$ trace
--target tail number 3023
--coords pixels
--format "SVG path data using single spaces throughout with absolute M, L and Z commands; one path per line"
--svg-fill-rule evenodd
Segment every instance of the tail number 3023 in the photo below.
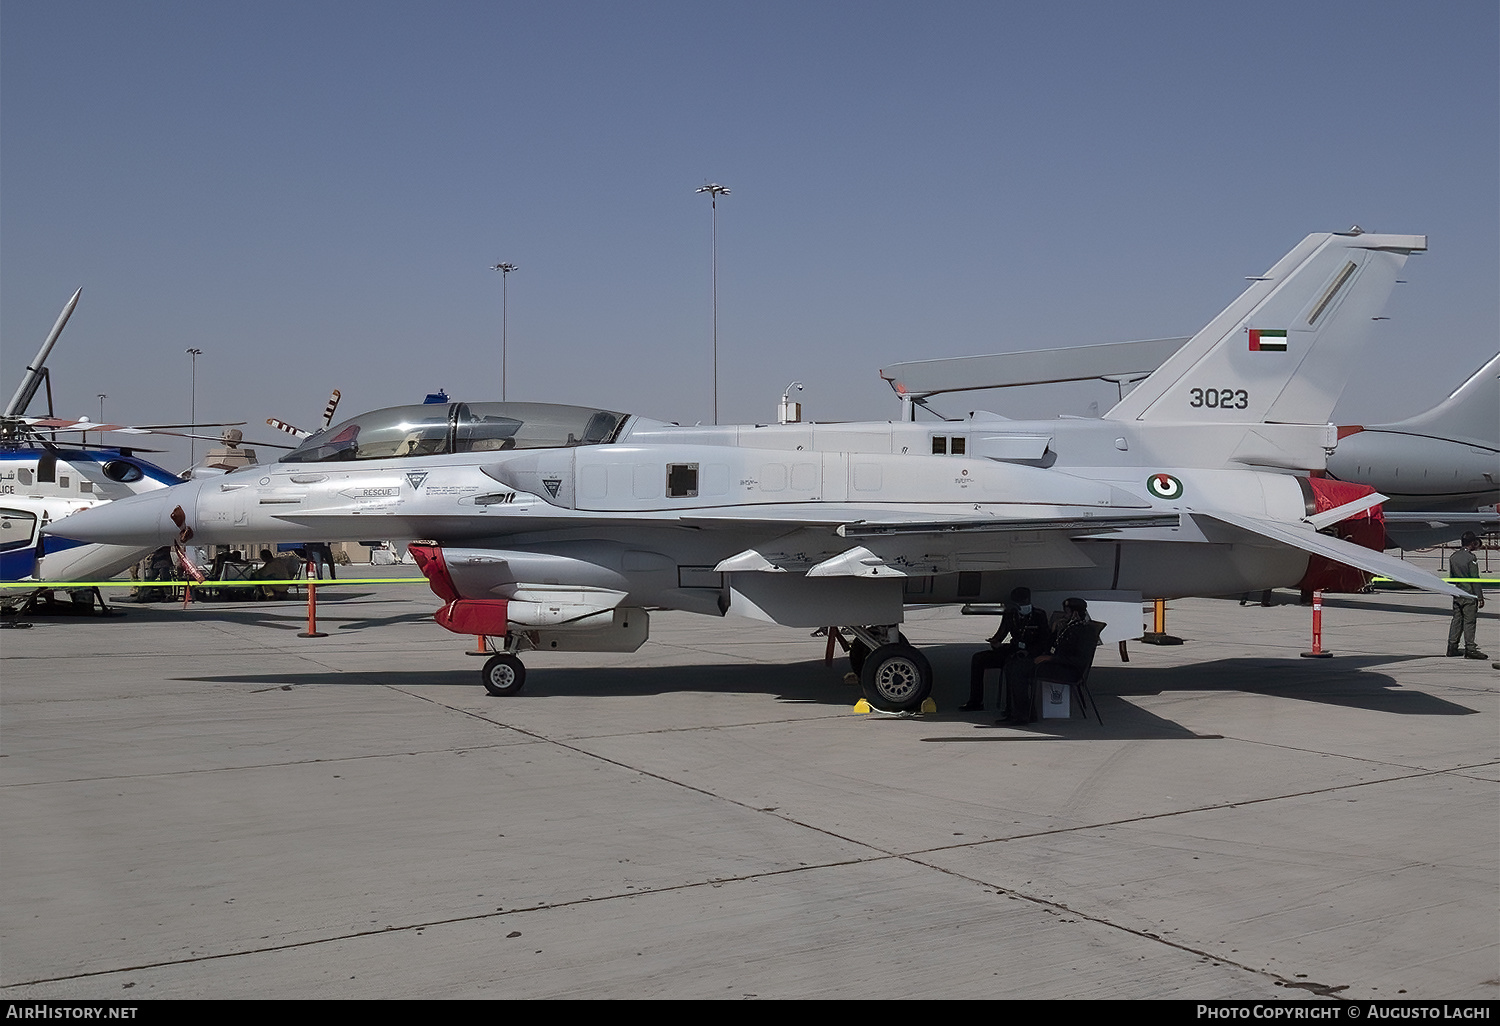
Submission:
M 1192 388 L 1190 391 L 1191 397 L 1189 405 L 1194 408 L 1203 408 L 1246 409 L 1248 405 L 1248 392 L 1242 388 L 1238 390 L 1229 388 L 1215 389 Z

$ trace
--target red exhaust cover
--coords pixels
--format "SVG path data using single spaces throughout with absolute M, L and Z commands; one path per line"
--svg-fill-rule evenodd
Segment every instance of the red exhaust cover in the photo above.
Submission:
M 1310 556 L 1307 571 L 1297 586 L 1304 590 L 1353 593 L 1363 591 L 1374 575 L 1315 554 Z M 1362 513 L 1339 522 L 1333 527 L 1337 537 L 1375 551 L 1384 551 L 1386 537 L 1382 508 L 1377 505 Z M 1308 478 L 1307 483 L 1311 490 L 1315 506 L 1312 513 L 1320 513 L 1374 493 L 1375 489 L 1368 486 L 1325 478 Z

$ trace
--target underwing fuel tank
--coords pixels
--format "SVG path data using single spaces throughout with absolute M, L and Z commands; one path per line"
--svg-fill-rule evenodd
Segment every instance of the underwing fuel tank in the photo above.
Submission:
M 510 589 L 514 598 L 461 598 L 440 546 L 413 544 L 408 548 L 435 594 L 446 603 L 433 617 L 439 625 L 455 633 L 477 636 L 501 637 L 522 633 L 527 647 L 544 650 L 624 652 L 636 651 L 649 637 L 649 615 L 645 609 L 620 605 L 626 593 L 609 589 L 556 585 L 517 585 Z

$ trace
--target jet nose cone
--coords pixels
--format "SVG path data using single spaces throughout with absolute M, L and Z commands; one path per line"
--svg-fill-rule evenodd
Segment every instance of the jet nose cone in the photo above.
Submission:
M 62 518 L 44 529 L 45 534 L 81 542 L 145 546 L 167 545 L 177 538 L 179 530 L 170 518 L 171 511 L 181 504 L 186 509 L 192 509 L 190 496 L 172 495 L 176 488 L 121 499 Z M 190 504 L 183 505 L 183 498 Z

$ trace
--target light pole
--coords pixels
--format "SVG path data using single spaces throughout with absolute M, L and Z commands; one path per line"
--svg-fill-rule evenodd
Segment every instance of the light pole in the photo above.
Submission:
M 732 190 L 716 183 L 707 183 L 702 187 L 695 191 L 700 194 L 705 192 L 710 195 L 713 214 L 713 249 L 712 253 L 713 277 L 712 305 L 713 315 L 713 422 L 716 426 L 719 421 L 718 414 L 717 391 L 718 382 L 717 369 L 717 212 L 716 201 L 718 195 L 728 195 Z
M 503 262 L 492 266 L 491 269 L 502 273 L 502 401 L 506 401 L 507 385 L 507 373 L 506 369 L 507 357 L 508 309 L 508 274 L 518 269 L 518 264 Z
M 104 423 L 104 401 L 107 397 L 107 394 L 97 394 L 100 404 L 100 410 L 99 421 L 101 425 Z M 102 431 L 99 438 L 101 444 L 106 440 Z
M 202 354 L 202 350 L 198 348 L 189 348 L 184 351 L 192 358 L 192 373 L 190 399 L 190 466 L 196 462 L 195 443 L 196 439 L 191 437 L 191 433 L 196 427 L 196 357 Z

